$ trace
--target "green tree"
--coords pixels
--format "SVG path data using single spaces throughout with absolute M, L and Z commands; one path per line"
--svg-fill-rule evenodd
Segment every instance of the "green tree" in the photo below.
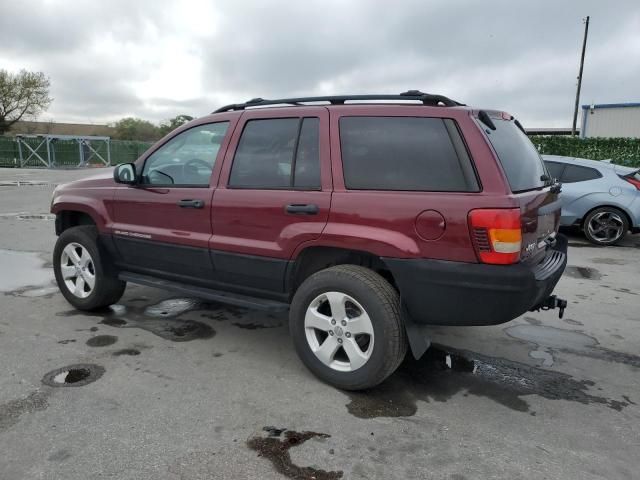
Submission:
M 175 117 L 164 122 L 159 125 L 159 129 L 161 136 L 163 136 L 186 123 L 193 120 L 192 116 L 182 114 Z
M 24 117 L 34 117 L 47 109 L 53 100 L 49 95 L 50 81 L 42 72 L 31 72 L 23 70 L 15 74 L 0 68 L 0 136 L 8 131 L 12 125 Z
M 159 139 L 161 136 L 159 128 L 151 122 L 142 119 L 131 117 L 126 117 L 116 122 L 113 126 L 115 130 L 114 138 L 122 140 L 153 141 Z

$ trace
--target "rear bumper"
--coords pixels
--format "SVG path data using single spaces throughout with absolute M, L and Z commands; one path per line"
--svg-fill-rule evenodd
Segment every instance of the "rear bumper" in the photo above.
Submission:
M 557 235 L 556 245 L 548 251 L 544 261 L 534 267 L 521 264 L 504 266 L 421 259 L 402 259 L 384 258 L 399 287 L 402 301 L 413 321 L 419 324 L 448 325 L 493 325 L 507 322 L 538 306 L 552 293 L 566 266 L 567 260 L 567 238 L 563 235 Z

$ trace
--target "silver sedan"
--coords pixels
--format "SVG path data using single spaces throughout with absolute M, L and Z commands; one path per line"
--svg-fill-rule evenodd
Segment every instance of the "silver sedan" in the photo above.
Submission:
M 598 161 L 576 158 L 548 155 L 542 155 L 551 177 L 558 179 L 562 184 L 562 191 L 559 198 L 562 203 L 561 226 L 580 226 L 589 242 L 599 245 L 611 245 L 619 242 L 629 232 L 640 233 L 640 169 L 612 164 L 606 161 Z

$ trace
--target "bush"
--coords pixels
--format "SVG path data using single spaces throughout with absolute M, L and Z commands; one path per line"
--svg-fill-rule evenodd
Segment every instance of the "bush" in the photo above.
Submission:
M 582 138 L 566 136 L 530 136 L 530 138 L 541 154 L 547 154 L 590 159 L 597 160 L 605 160 L 609 159 L 617 164 L 640 167 L 640 139 L 628 138 Z

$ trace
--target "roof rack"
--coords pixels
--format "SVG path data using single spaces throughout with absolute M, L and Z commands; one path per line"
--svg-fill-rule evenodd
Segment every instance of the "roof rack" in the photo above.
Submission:
M 409 100 L 420 101 L 425 105 L 434 106 L 445 106 L 449 107 L 465 105 L 442 95 L 429 94 L 416 90 L 409 90 L 398 95 L 387 95 L 383 94 L 371 95 L 318 96 L 316 97 L 303 97 L 279 99 L 271 99 L 255 98 L 250 100 L 245 103 L 227 105 L 216 110 L 211 113 L 217 113 L 244 109 L 250 107 L 264 106 L 286 104 L 298 106 L 302 106 L 306 103 L 321 102 L 327 102 L 333 105 L 343 105 L 347 101 L 369 101 L 392 100 L 400 100 L 405 101 Z

